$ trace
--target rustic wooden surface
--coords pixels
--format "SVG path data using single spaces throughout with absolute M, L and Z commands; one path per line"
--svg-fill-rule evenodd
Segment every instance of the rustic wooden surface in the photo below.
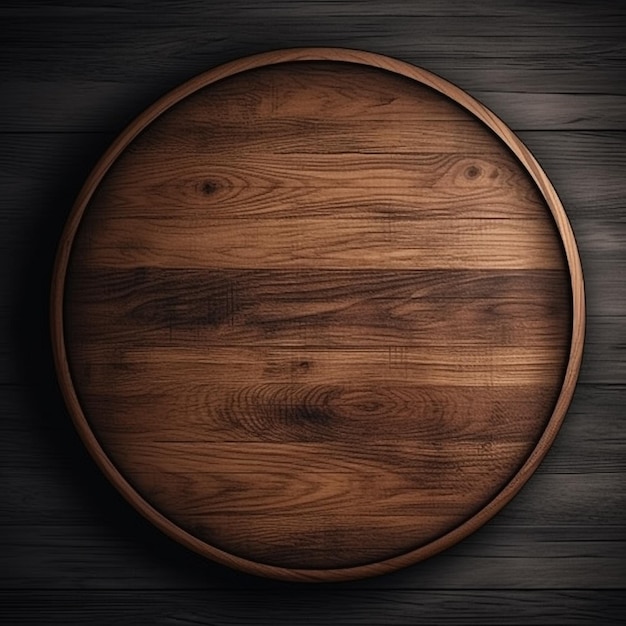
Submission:
M 82 191 L 63 236 L 53 283 L 53 345 L 63 393 L 86 444 L 114 484 L 136 508 L 175 539 L 208 556 L 250 572 L 287 579 L 336 580 L 378 575 L 431 556 L 475 530 L 516 493 L 550 445 L 572 395 L 580 361 L 584 320 L 580 264 L 565 213 L 543 173 L 511 132 L 465 93 L 422 69 L 369 53 L 324 48 L 283 51 L 241 59 L 202 75 L 164 98 L 120 136 Z
M 623 413 L 626 361 L 623 356 L 626 255 L 625 170 L 626 164 L 625 15 L 622 8 L 577 2 L 473 4 L 457 2 L 275 2 L 212 4 L 203 2 L 82 5 L 75 3 L 4 2 L 0 10 L 3 31 L 0 170 L 3 261 L 0 265 L 2 342 L 0 346 L 3 507 L 0 559 L 3 592 L 0 613 L 7 623 L 130 623 L 195 624 L 288 623 L 296 618 L 311 623 L 410 624 L 422 619 L 440 623 L 569 624 L 621 623 L 626 582 L 626 476 Z M 341 45 L 368 49 L 422 65 L 455 82 L 494 109 L 530 147 L 557 188 L 573 224 L 582 257 L 587 289 L 588 331 L 581 381 L 563 428 L 545 462 L 513 502 L 488 525 L 457 546 L 420 565 L 378 579 L 305 590 L 236 573 L 194 557 L 163 537 L 131 511 L 93 466 L 68 421 L 54 381 L 47 338 L 47 290 L 56 241 L 78 189 L 104 149 L 131 119 L 166 91 L 208 67 L 252 53 L 294 45 Z

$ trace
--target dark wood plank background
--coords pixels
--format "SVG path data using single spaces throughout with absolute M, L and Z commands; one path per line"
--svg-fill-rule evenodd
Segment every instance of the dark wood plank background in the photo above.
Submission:
M 2 486 L 0 513 L 0 621 L 9 624 L 339 624 L 622 624 L 621 612 L 626 611 L 626 434 L 624 427 L 626 392 L 626 5 L 622 3 L 504 1 L 469 3 L 465 0 L 387 1 L 274 0 L 105 2 L 5 0 L 0 9 L 1 48 L 0 61 L 0 232 L 2 236 L 0 271 L 0 479 Z M 335 585 L 302 586 L 258 579 L 203 561 L 161 536 L 131 510 L 95 469 L 74 432 L 60 398 L 51 364 L 47 325 L 47 292 L 56 241 L 75 195 L 99 155 L 128 122 L 156 98 L 193 75 L 228 60 L 265 50 L 302 45 L 348 46 L 391 55 L 425 67 L 465 88 L 508 122 L 533 151 L 558 189 L 576 232 L 587 282 L 588 336 L 579 387 L 561 433 L 542 467 L 510 505 L 483 529 L 454 548 L 422 564 L 382 578 Z

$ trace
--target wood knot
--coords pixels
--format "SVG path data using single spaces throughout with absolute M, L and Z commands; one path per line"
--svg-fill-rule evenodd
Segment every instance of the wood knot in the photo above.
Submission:
M 290 369 L 293 374 L 298 375 L 303 375 L 307 374 L 311 367 L 311 363 L 306 360 L 293 360 L 290 364 Z
M 472 165 L 465 170 L 465 174 L 466 178 L 471 179 L 475 179 L 480 176 L 481 172 L 481 170 L 478 166 Z
M 207 180 L 202 183 L 201 188 L 202 192 L 207 195 L 213 194 L 219 189 L 219 185 L 215 181 Z

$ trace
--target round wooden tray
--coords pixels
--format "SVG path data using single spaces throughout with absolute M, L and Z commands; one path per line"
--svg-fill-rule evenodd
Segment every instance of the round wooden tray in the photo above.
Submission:
M 268 53 L 233 62 L 195 78 L 161 99 L 126 129 L 101 160 L 81 191 L 62 237 L 53 283 L 52 329 L 56 366 L 70 413 L 88 449 L 107 476 L 133 506 L 172 538 L 205 556 L 252 573 L 291 580 L 339 580 L 384 573 L 429 557 L 475 531 L 509 501 L 533 472 L 555 437 L 572 396 L 581 360 L 584 326 L 583 280 L 574 236 L 552 185 L 524 145 L 496 116 L 464 92 L 425 70 L 375 54 L 339 49 L 299 49 Z

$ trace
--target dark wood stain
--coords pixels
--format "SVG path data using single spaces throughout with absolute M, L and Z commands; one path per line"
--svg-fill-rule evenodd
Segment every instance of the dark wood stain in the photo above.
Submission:
M 504 3 L 418 2 L 235 2 L 227 3 L 134 3 L 132 7 L 28 2 L 4 3 L 0 9 L 3 24 L 0 173 L 2 216 L 0 395 L 0 465 L 3 482 L 0 619 L 12 624 L 196 623 L 201 624 L 281 623 L 351 624 L 436 622 L 443 624 L 622 624 L 626 570 L 623 409 L 626 371 L 623 349 L 626 255 L 623 170 L 626 162 L 624 86 L 626 17 L 620 6 L 584 2 Z M 55 387 L 48 357 L 46 299 L 53 248 L 74 197 L 98 156 L 130 120 L 170 88 L 206 69 L 254 52 L 303 44 L 366 48 L 423 66 L 464 87 L 499 114 L 533 151 L 557 188 L 574 226 L 585 272 L 589 328 L 580 384 L 554 447 L 526 487 L 491 523 L 457 546 L 415 566 L 384 577 L 336 586 L 302 587 L 247 577 L 190 556 L 145 525 L 94 470 L 73 433 Z M 374 400 L 369 390 L 295 383 L 285 390 L 259 384 L 232 390 L 214 410 L 228 430 L 259 439 L 271 432 L 296 441 L 323 442 L 338 432 L 352 438 L 365 420 L 391 410 L 400 416 L 425 390 L 391 387 Z M 257 327 L 267 342 L 274 341 L 271 323 L 253 302 L 277 296 L 270 270 L 253 274 L 234 268 L 210 273 L 186 274 L 190 296 L 183 311 L 170 310 L 175 335 L 191 337 L 194 326 L 205 331 L 222 323 L 234 309 L 248 332 Z M 145 301 L 136 320 L 153 318 L 155 333 L 146 340 L 159 343 L 159 288 L 169 289 L 181 276 L 141 270 L 101 273 L 128 321 L 128 290 L 141 289 Z M 239 177 L 216 172 L 180 189 L 190 213 L 202 198 L 232 211 L 234 194 L 245 192 Z M 378 298 L 409 304 L 423 294 L 411 294 L 411 274 L 389 272 L 375 287 Z M 537 285 L 559 285 L 559 276 L 538 270 L 534 281 L 499 279 L 494 299 L 512 289 L 521 296 Z M 291 293 L 296 298 L 336 300 L 344 287 L 331 291 L 324 271 L 308 274 L 309 291 Z M 363 307 L 373 282 L 366 273 L 347 272 L 343 279 Z M 507 406 L 484 395 L 480 398 L 494 428 L 507 422 Z M 292 407 L 322 407 L 329 419 L 323 423 L 290 419 Z M 491 280 L 465 278 L 460 291 L 477 300 L 490 292 Z M 472 164 L 441 159 L 431 165 L 465 178 Z M 507 203 L 494 185 L 492 214 L 515 214 L 518 203 Z M 325 217 L 323 201 L 315 203 L 309 186 L 290 196 L 294 204 L 310 198 L 316 217 Z M 191 384 L 182 391 L 203 407 L 213 391 Z M 249 171 L 259 183 L 256 199 L 264 212 L 262 183 L 273 184 L 266 171 Z M 105 307 L 106 291 L 83 294 L 91 306 Z M 425 302 L 436 300 L 437 269 L 432 271 Z M 383 217 L 388 207 L 376 200 L 362 209 Z M 241 420 L 245 406 L 257 406 L 262 419 Z M 117 397 L 119 420 L 136 400 Z M 363 166 L 376 168 L 376 154 L 358 156 Z M 536 318 L 543 325 L 559 310 L 557 304 Z M 469 219 L 482 209 L 479 201 L 463 207 Z M 291 269 L 273 273 L 282 291 Z M 519 388 L 532 404 L 549 401 Z M 282 301 L 281 324 L 289 320 L 289 302 Z M 446 210 L 444 198 L 431 217 L 440 217 Z M 229 306 L 229 284 L 240 284 Z M 205 309 L 201 300 L 211 295 L 217 300 Z M 176 193 L 174 187 L 162 187 L 163 198 Z M 397 197 L 396 211 L 411 215 Z M 316 311 L 317 328 L 323 328 L 323 312 Z M 161 395 L 173 399 L 176 393 L 165 386 Z M 105 389 L 93 401 L 107 403 Z M 120 426 L 112 416 L 111 433 Z

